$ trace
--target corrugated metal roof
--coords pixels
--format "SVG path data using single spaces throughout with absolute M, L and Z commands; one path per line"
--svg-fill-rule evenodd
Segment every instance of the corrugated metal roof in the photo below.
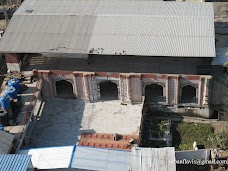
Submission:
M 27 171 L 28 168 L 31 168 L 31 156 L 29 155 L 12 154 L 2 154 L 4 155 L 0 155 L 0 171 Z
M 38 168 L 39 169 L 47 169 L 68 168 L 73 150 L 74 146 L 63 146 L 61 147 L 37 148 L 25 150 L 20 150 L 16 153 L 21 154 L 27 154 L 32 155 L 31 161 L 32 161 L 33 166 Z
M 53 1 L 47 0 L 25 0 L 15 13 L 8 26 L 0 42 L 0 51 L 4 52 L 51 53 L 73 53 L 86 54 L 91 51 L 95 54 L 120 54 L 150 56 L 166 56 L 201 57 L 215 57 L 214 18 L 213 5 L 210 3 L 191 3 L 165 2 L 129 0 L 128 1 L 120 0 L 57 0 Z
M 217 57 L 213 58 L 212 65 L 223 65 L 228 63 L 228 47 L 223 47 L 225 48 L 216 48 L 216 56 Z
M 155 171 L 155 170 L 164 171 L 176 171 L 175 154 L 175 149 L 174 147 L 156 148 L 143 148 L 135 147 L 137 148 L 132 148 L 132 158 L 131 162 L 132 166 L 132 171 L 138 171 L 151 170 L 151 169 Z
M 13 138 L 14 140 L 14 135 L 8 133 L 0 130 L 0 154 L 6 154 L 10 152 L 12 146 Z
M 85 147 L 77 146 L 75 151 L 71 165 L 71 168 L 86 169 L 90 170 L 109 171 L 129 171 L 131 167 L 130 161 L 131 159 L 130 154 L 131 156 L 131 152 L 125 151 L 120 151 L 108 149 L 93 148 L 89 147 Z

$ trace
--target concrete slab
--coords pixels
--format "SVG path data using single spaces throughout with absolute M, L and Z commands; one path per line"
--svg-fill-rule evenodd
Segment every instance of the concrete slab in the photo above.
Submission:
M 43 111 L 39 121 L 37 121 L 29 138 L 29 143 L 27 147 L 36 147 L 64 145 L 72 145 L 78 142 L 78 137 L 82 132 L 101 133 L 109 133 L 128 134 L 130 135 L 137 134 L 140 126 L 142 105 L 129 105 L 125 106 L 121 105 L 119 101 L 109 101 L 93 103 L 86 103 L 82 100 L 68 99 L 46 99 Z

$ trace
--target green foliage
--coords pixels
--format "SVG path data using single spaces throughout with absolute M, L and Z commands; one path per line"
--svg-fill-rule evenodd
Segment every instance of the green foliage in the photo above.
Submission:
M 188 143 L 184 144 L 181 144 L 179 145 L 179 149 L 184 150 L 188 150 L 192 149 L 192 145 L 193 147 L 192 143 Z
M 203 145 L 207 148 L 210 148 L 212 145 L 212 141 L 209 141 L 209 138 L 214 136 L 214 132 L 213 128 L 211 124 L 195 123 L 190 123 L 182 122 L 177 124 L 176 124 L 174 132 L 173 130 L 174 135 L 173 140 L 174 144 L 177 149 L 186 150 L 192 150 L 193 146 L 193 142 L 196 141 L 198 145 Z
M 208 140 L 212 142 L 212 145 L 214 148 L 219 147 L 224 150 L 228 150 L 228 133 L 227 133 L 223 131 L 221 133 L 217 135 L 212 135 L 211 138 L 210 136 Z

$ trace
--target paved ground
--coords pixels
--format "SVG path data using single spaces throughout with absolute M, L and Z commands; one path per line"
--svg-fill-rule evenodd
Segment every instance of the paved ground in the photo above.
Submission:
M 112 101 L 92 103 L 87 103 L 85 104 L 83 100 L 67 99 L 46 99 L 44 109 L 41 116 L 39 121 L 35 125 L 32 132 L 27 148 L 30 147 L 58 146 L 75 144 L 78 140 L 78 136 L 83 132 L 100 133 L 111 133 L 128 134 L 132 135 L 138 132 L 140 124 L 141 116 L 142 105 L 129 105 L 125 106 L 121 105 L 119 101 Z

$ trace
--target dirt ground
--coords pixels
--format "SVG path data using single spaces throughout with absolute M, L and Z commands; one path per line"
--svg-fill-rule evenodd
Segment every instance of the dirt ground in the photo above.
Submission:
M 214 129 L 215 134 L 218 134 L 222 132 L 223 131 L 227 133 L 228 133 L 228 121 L 226 122 L 224 122 L 212 123 L 212 125 Z

